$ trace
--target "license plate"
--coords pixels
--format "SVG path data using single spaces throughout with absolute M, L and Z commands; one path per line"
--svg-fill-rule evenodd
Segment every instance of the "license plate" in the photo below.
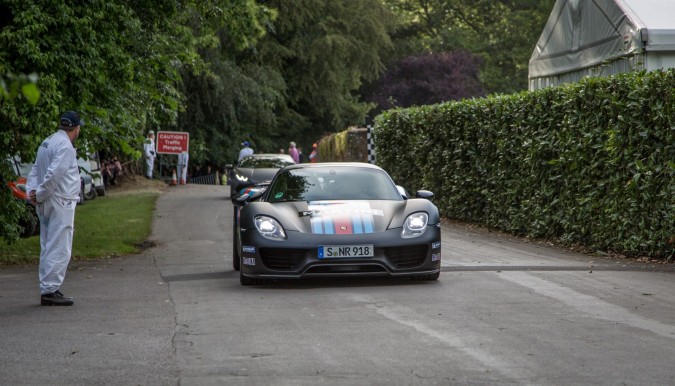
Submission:
M 349 258 L 370 257 L 374 257 L 374 248 L 372 244 L 370 245 L 334 245 L 318 246 L 318 259 L 331 258 Z

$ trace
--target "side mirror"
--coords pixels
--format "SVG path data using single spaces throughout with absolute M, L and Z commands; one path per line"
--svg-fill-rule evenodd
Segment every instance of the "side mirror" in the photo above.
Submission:
M 237 194 L 231 197 L 231 200 L 234 205 L 240 206 L 244 205 L 248 202 L 257 200 L 259 198 L 265 193 L 266 187 L 258 189 L 253 189 L 243 194 Z
M 396 187 L 400 195 L 406 200 L 410 198 L 411 198 L 411 196 L 409 192 L 403 187 L 399 185 L 396 185 Z
M 432 200 L 434 196 L 433 192 L 426 190 L 418 190 L 415 195 L 416 198 L 421 198 L 429 200 Z

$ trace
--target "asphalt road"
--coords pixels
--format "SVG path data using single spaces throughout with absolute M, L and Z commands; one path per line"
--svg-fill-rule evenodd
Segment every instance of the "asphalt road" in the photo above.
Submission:
M 158 245 L 140 255 L 90 262 L 73 262 L 62 291 L 77 298 L 75 307 L 39 307 L 36 267 L 0 268 L 0 384 L 129 385 L 221 385 L 225 384 L 328 385 L 491 385 L 496 384 L 537 385 L 675 385 L 675 274 L 673 266 L 585 256 L 556 248 L 448 222 L 443 224 L 443 271 L 438 282 L 379 279 L 306 280 L 264 286 L 240 287 L 237 273 L 231 269 L 231 207 L 224 187 L 189 185 L 172 188 L 159 198 L 152 240 Z

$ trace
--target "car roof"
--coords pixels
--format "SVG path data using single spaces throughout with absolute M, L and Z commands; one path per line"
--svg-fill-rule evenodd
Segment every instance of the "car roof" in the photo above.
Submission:
M 320 162 L 318 163 L 303 163 L 292 165 L 286 166 L 285 169 L 302 169 L 319 168 L 342 167 L 367 168 L 379 170 L 384 170 L 376 165 L 360 162 Z
M 261 153 L 255 154 L 256 153 L 249 155 L 245 156 L 245 158 L 250 158 L 248 157 L 255 158 L 284 158 L 292 159 L 292 158 L 289 154 L 273 153 Z

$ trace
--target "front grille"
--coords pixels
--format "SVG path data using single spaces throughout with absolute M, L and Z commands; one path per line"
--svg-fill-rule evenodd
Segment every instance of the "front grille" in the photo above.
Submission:
M 421 245 L 419 245 L 396 247 L 390 247 L 384 248 L 385 257 L 398 269 L 413 268 L 422 265 L 426 259 L 428 251 L 428 247 L 425 243 Z
M 385 268 L 379 265 L 367 264 L 369 265 L 345 264 L 320 264 L 312 266 L 310 269 L 306 270 L 308 274 L 328 274 L 341 273 L 345 274 L 352 273 L 375 273 L 386 272 Z
M 271 270 L 295 270 L 302 261 L 305 255 L 305 250 L 301 249 L 268 248 L 260 248 L 259 253 L 264 266 Z

